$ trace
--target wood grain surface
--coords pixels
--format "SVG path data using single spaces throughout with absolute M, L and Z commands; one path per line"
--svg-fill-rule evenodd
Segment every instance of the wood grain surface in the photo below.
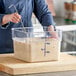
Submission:
M 51 72 L 66 71 L 72 70 L 76 70 L 76 57 L 74 56 L 69 55 L 65 54 L 61 54 L 60 59 L 59 61 L 44 62 L 33 63 L 29 63 L 16 59 L 12 57 L 14 56 L 8 57 L 10 56 L 4 57 L 0 57 L 0 66 L 3 66 L 1 68 L 3 69 L 0 69 L 4 72 L 15 75 L 21 74 L 25 74 L 38 73 Z

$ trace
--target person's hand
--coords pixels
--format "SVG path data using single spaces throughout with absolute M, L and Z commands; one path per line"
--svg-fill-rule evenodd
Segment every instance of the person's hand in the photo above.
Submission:
M 51 34 L 51 38 L 59 39 L 58 34 L 55 30 L 54 32 L 54 26 L 52 25 L 51 24 L 48 28 L 49 33 Z
M 21 18 L 21 16 L 17 13 L 12 13 L 14 14 L 9 14 L 4 16 L 2 20 L 2 25 L 7 24 L 9 22 L 17 23 L 20 22 Z

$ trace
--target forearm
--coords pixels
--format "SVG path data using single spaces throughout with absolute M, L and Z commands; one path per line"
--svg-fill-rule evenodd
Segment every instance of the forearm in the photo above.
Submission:
M 51 13 L 48 9 L 48 6 L 46 2 L 44 1 L 46 0 L 35 0 L 35 3 L 34 12 L 36 16 L 42 25 L 46 27 L 47 26 L 51 25 L 55 25 L 55 23 L 53 17 Z

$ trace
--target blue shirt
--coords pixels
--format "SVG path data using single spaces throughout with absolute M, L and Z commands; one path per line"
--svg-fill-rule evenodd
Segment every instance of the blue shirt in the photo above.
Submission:
M 19 14 L 22 16 L 22 20 L 25 27 L 31 27 L 32 25 L 31 19 L 32 15 L 32 13 L 34 13 L 38 19 L 39 21 L 42 25 L 43 26 L 55 25 L 54 24 L 53 18 L 51 14 L 51 13 L 48 9 L 48 7 L 45 1 L 46 0 L 0 0 L 0 53 L 13 53 L 14 52 L 13 49 L 12 33 L 11 29 L 14 27 L 21 27 L 21 23 L 20 22 L 17 24 L 10 22 L 6 25 L 5 24 L 3 28 L 1 24 L 3 16 L 7 14 L 11 14 L 16 12 L 15 8 L 14 7 L 10 8 L 9 8 L 12 4 L 16 6 L 17 9 Z

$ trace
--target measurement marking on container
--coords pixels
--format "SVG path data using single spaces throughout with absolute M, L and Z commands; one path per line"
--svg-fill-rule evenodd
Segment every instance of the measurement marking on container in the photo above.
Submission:
M 44 56 L 46 56 L 47 53 L 50 53 L 50 51 L 47 51 L 47 46 L 50 45 L 50 42 L 47 42 L 47 40 L 45 36 L 44 48 L 42 48 L 40 49 L 44 52 Z

